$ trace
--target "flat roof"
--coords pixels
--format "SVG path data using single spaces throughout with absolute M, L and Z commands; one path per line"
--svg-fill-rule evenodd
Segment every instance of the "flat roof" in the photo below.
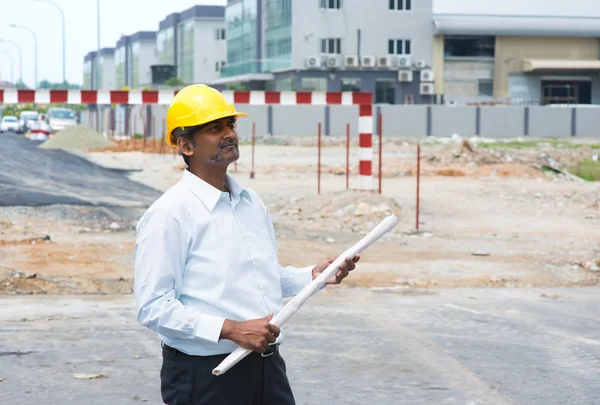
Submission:
M 116 48 L 120 48 L 125 46 L 129 43 L 133 43 L 135 42 L 148 40 L 155 41 L 157 35 L 156 31 L 140 31 L 133 34 L 125 36 L 121 36 L 116 45 Z
M 108 47 L 104 47 L 106 48 L 102 48 L 99 52 L 100 56 L 113 55 L 114 55 L 115 49 L 116 48 Z
M 159 23 L 159 30 L 164 30 L 168 28 L 176 26 L 179 21 L 180 21 L 180 17 L 181 13 L 173 13 L 169 15 Z
M 540 36 L 559 37 L 563 36 L 584 37 L 600 37 L 600 17 L 569 17 L 547 16 L 517 15 L 459 14 L 434 14 L 433 18 L 434 32 L 439 35 L 463 35 Z
M 184 21 L 189 19 L 198 18 L 223 19 L 225 18 L 225 6 L 197 5 L 196 5 L 180 13 L 180 21 Z
M 88 52 L 84 57 L 84 61 L 90 61 L 94 59 L 97 53 L 96 51 L 90 51 L 92 52 Z

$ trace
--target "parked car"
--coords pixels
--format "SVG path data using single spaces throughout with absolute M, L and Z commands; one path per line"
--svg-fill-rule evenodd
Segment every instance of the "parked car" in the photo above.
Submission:
M 48 111 L 48 122 L 50 126 L 54 132 L 62 130 L 69 126 L 76 125 L 76 121 L 74 113 L 71 109 L 63 108 L 49 108 Z
M 19 116 L 20 120 L 20 128 L 18 132 L 25 133 L 29 131 L 31 126 L 31 121 L 35 122 L 38 118 L 39 114 L 35 111 L 22 111 Z
M 20 129 L 20 124 L 18 119 L 14 116 L 4 116 L 1 121 L 0 124 L 0 133 L 12 131 L 10 132 L 18 132 Z

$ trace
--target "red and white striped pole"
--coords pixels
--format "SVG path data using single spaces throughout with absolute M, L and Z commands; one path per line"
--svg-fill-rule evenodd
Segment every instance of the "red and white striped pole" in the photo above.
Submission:
M 358 124 L 359 134 L 359 163 L 360 185 L 360 190 L 372 190 L 372 156 L 373 158 L 372 145 L 373 119 L 372 112 L 372 105 L 359 105 L 359 120 Z

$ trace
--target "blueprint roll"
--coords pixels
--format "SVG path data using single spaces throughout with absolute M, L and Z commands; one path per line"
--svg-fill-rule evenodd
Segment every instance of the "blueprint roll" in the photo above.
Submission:
M 397 225 L 399 221 L 395 215 L 390 215 L 383 220 L 365 236 L 353 246 L 345 251 L 339 256 L 316 278 L 309 284 L 297 295 L 288 302 L 276 316 L 272 319 L 270 323 L 279 327 L 283 326 L 294 314 L 298 312 L 308 299 L 314 294 L 330 279 L 339 271 L 339 266 L 344 262 L 346 258 L 353 258 L 374 243 Z M 253 351 L 238 347 L 217 366 L 212 372 L 212 374 L 218 376 L 223 374 Z

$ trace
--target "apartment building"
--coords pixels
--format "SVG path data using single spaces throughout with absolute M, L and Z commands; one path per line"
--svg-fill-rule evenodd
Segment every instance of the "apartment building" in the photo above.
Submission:
M 225 6 L 212 6 L 198 5 L 179 13 L 173 13 L 160 22 L 156 41 L 157 51 L 157 62 L 164 67 L 172 66 L 174 75 L 186 84 L 210 82 L 220 77 L 220 73 L 225 63 L 225 26 L 224 22 Z
M 115 63 L 114 65 L 115 52 L 114 48 L 103 48 L 99 51 L 89 52 L 84 58 L 84 67 L 83 88 L 88 89 L 111 90 L 115 88 Z
M 157 56 L 156 47 L 156 40 L 157 36 L 156 32 L 150 31 L 141 31 L 129 36 L 122 36 L 116 44 L 114 68 L 115 72 L 115 88 L 120 89 L 127 87 L 134 89 L 139 89 L 152 84 L 152 73 L 151 66 L 155 65 Z
M 389 104 L 430 102 L 434 93 L 432 64 L 433 48 L 432 0 L 419 1 L 411 0 L 322 0 L 307 2 L 287 0 L 229 0 L 226 8 L 227 64 L 219 80 L 213 81 L 214 85 L 262 90 L 347 91 L 373 92 L 375 103 Z
M 82 89 L 89 90 L 96 89 L 96 80 L 97 82 L 96 73 L 96 56 L 97 52 L 92 51 L 87 53 L 84 57 L 83 72 L 83 80 Z

